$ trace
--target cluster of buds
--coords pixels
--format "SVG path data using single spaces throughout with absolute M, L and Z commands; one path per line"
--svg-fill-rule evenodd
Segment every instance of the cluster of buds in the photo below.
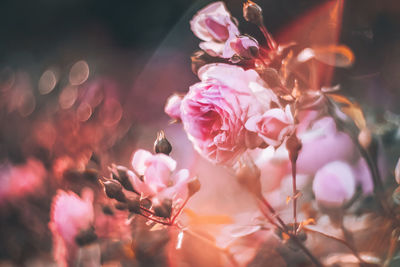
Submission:
M 190 197 L 194 195 L 200 188 L 200 184 L 198 180 L 189 176 L 188 170 L 183 169 L 175 173 L 176 163 L 172 158 L 168 156 L 172 150 L 172 146 L 166 138 L 164 132 L 160 131 L 157 135 L 154 145 L 154 154 L 144 150 L 139 150 L 135 152 L 132 160 L 132 169 L 121 166 L 113 165 L 110 167 L 111 177 L 108 179 L 101 180 L 106 196 L 113 201 L 115 209 L 128 211 L 132 215 L 140 215 L 152 221 L 166 225 L 170 225 L 174 224 Z M 106 205 L 103 209 L 104 213 L 111 215 L 114 214 L 113 209 Z

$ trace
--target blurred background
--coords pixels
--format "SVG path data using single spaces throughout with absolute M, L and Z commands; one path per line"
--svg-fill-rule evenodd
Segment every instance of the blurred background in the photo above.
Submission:
M 173 156 L 185 167 L 196 158 L 180 126 L 168 126 L 168 116 L 163 113 L 165 100 L 174 92 L 185 92 L 197 79 L 190 69 L 190 56 L 198 47 L 199 40 L 190 32 L 189 22 L 194 13 L 211 1 L 166 0 L 140 1 L 68 0 L 51 1 L 2 0 L 0 6 L 0 261 L 22 266 L 37 256 L 50 257 L 51 241 L 47 226 L 51 198 L 57 188 L 65 188 L 80 192 L 73 184 L 84 175 L 88 184 L 93 183 L 91 176 L 82 172 L 88 164 L 96 165 L 99 172 L 105 172 L 112 162 L 128 165 L 133 150 L 139 147 L 151 149 L 157 130 L 166 129 L 174 146 Z M 350 47 L 356 56 L 355 63 L 351 68 L 336 71 L 333 83 L 341 83 L 342 93 L 356 99 L 376 121 L 382 120 L 388 110 L 399 114 L 400 58 L 400 3 L 395 0 L 344 0 L 342 28 L 339 36 L 340 42 Z M 314 0 L 257 0 L 263 9 L 265 23 L 274 36 L 301 22 L 300 17 L 316 15 L 311 10 L 328 1 Z M 226 3 L 233 16 L 239 19 L 241 31 L 262 39 L 255 26 L 245 22 L 241 14 L 243 0 L 227 0 Z

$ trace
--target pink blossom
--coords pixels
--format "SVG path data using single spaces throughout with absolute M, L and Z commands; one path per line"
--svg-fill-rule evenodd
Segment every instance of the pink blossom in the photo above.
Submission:
M 330 117 L 323 117 L 313 123 L 311 129 L 300 134 L 299 137 L 302 142 L 302 147 L 297 162 L 298 173 L 309 174 L 314 174 L 323 166 L 330 162 L 340 160 L 338 161 L 343 161 L 353 164 L 359 156 L 357 149 L 349 135 L 343 132 L 337 130 L 335 120 Z
M 21 165 L 16 165 L 14 166 L 8 163 L 0 164 L 0 201 L 4 199 L 9 198 L 21 197 L 25 195 L 39 192 L 38 190 L 41 186 L 46 175 L 46 171 L 42 163 L 36 159 L 30 158 L 25 164 Z
M 201 82 L 191 86 L 188 93 L 182 101 L 181 108 L 181 117 L 185 130 L 197 151 L 206 158 L 215 163 L 230 163 L 239 155 L 246 150 L 246 141 L 245 143 L 246 130 L 244 124 L 248 117 L 263 112 L 269 108 L 272 101 L 277 101 L 270 90 L 263 87 L 262 82 L 257 73 L 253 70 L 245 70 L 237 66 L 225 64 L 209 64 L 200 68 L 198 74 Z
M 339 161 L 335 161 L 326 165 L 319 170 L 316 174 L 313 183 L 313 190 L 317 201 L 325 205 L 334 206 L 340 206 L 347 201 L 351 199 L 355 192 L 356 186 L 356 182 L 350 165 L 344 162 Z
M 221 2 L 216 2 L 209 5 L 197 12 L 197 13 L 190 22 L 191 28 L 194 34 L 204 42 L 200 43 L 200 48 L 202 49 L 212 56 L 221 56 L 225 47 L 225 43 L 230 37 L 239 35 L 239 31 L 237 27 L 231 18 L 231 15 L 227 9 L 224 3 L 220 1 Z
M 139 149 L 134 154 L 132 161 L 132 166 L 136 174 L 130 173 L 135 190 L 141 193 L 142 197 L 156 197 L 161 200 L 166 198 L 171 199 L 184 199 L 187 195 L 187 184 L 191 179 L 188 169 L 182 169 L 174 173 L 176 166 L 176 162 L 170 157 L 161 153 L 153 155 L 153 154 L 145 150 Z
M 180 119 L 181 115 L 180 108 L 182 100 L 183 97 L 177 94 L 172 94 L 168 99 L 164 110 L 167 115 L 174 119 Z
M 229 39 L 226 44 L 222 55 L 223 58 L 230 58 L 235 54 L 245 59 L 250 59 L 254 57 L 254 53 L 258 51 L 259 46 L 257 41 L 253 38 L 246 36 L 233 36 L 235 37 Z
M 285 110 L 277 108 L 271 109 L 267 111 L 261 115 L 255 115 L 249 118 L 246 123 L 245 126 L 247 130 L 258 133 L 258 134 L 268 145 L 277 146 L 281 144 L 286 136 L 293 130 L 293 117 L 290 110 L 290 106 L 286 106 Z
M 70 266 L 74 263 L 78 247 L 75 242 L 75 239 L 81 230 L 87 230 L 92 226 L 94 219 L 94 214 L 92 202 L 93 202 L 93 192 L 89 189 L 84 189 L 82 193 L 82 198 L 72 192 L 68 191 L 57 190 L 57 195 L 53 198 L 50 215 L 51 219 L 50 220 L 49 227 L 53 235 L 53 239 L 54 245 L 53 249 L 55 258 L 60 266 Z

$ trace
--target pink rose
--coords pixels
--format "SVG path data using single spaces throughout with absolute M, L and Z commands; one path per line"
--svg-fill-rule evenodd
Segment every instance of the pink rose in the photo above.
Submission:
M 356 180 L 349 164 L 341 161 L 335 161 L 326 165 L 319 170 L 316 174 L 313 183 L 313 190 L 317 201 L 325 205 L 332 206 L 340 206 L 346 202 L 351 199 L 355 192 L 356 188 Z
M 164 109 L 165 113 L 169 115 L 172 119 L 176 119 L 176 120 L 180 119 L 181 115 L 180 108 L 182 100 L 183 97 L 177 94 L 172 94 L 168 99 Z
M 246 132 L 244 124 L 248 117 L 258 113 L 262 113 L 269 108 L 272 101 L 277 101 L 274 97 L 270 90 L 263 87 L 262 82 L 257 73 L 253 70 L 245 70 L 237 66 L 225 64 L 210 64 L 200 68 L 198 74 L 201 82 L 191 86 L 187 95 L 183 98 L 181 106 L 181 119 L 185 130 L 197 151 L 206 158 L 215 163 L 231 163 L 235 158 L 246 150 L 245 140 Z
M 204 42 L 200 43 L 200 48 L 202 49 L 212 56 L 221 56 L 223 52 L 225 46 L 225 42 L 231 37 L 239 35 L 239 31 L 236 25 L 232 20 L 231 15 L 227 9 L 224 3 L 220 1 L 211 4 L 200 10 L 193 18 L 190 23 L 192 32 Z
M 148 151 L 140 149 L 135 152 L 132 161 L 132 166 L 136 173 L 142 177 L 137 177 L 134 173 L 130 173 L 135 190 L 141 193 L 142 197 L 156 197 L 161 200 L 163 199 L 182 200 L 187 196 L 187 183 L 191 181 L 190 175 L 188 169 L 182 169 L 174 173 L 176 166 L 176 161 L 164 154 L 160 153 L 154 155 Z
M 54 247 L 53 249 L 55 258 L 60 266 L 72 266 L 75 262 L 77 250 L 78 248 L 75 241 L 76 236 L 83 230 L 88 230 L 93 225 L 94 217 L 93 204 L 92 206 L 93 198 L 93 192 L 89 189 L 85 189 L 82 193 L 82 198 L 72 192 L 68 192 L 60 190 L 57 191 L 57 195 L 53 198 L 50 215 L 50 220 L 49 227 L 53 236 Z
M 293 117 L 290 110 L 290 106 L 286 106 L 285 110 L 277 108 L 271 109 L 267 111 L 261 115 L 257 115 L 250 117 L 247 121 L 245 125 L 246 129 L 250 131 L 255 132 L 269 145 L 275 146 L 279 146 L 283 142 L 284 138 L 292 132 L 294 128 L 293 122 Z

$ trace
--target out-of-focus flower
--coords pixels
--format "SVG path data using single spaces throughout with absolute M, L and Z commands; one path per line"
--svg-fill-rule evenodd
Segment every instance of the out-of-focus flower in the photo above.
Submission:
M 338 160 L 354 164 L 359 156 L 356 146 L 348 134 L 337 130 L 334 119 L 330 117 L 325 117 L 318 120 L 313 123 L 311 129 L 300 134 L 299 137 L 302 142 L 302 147 L 297 161 L 298 171 L 299 173 L 310 174 L 314 174 L 323 166 L 330 162 Z
M 256 132 L 268 145 L 277 146 L 281 144 L 286 136 L 294 129 L 294 122 L 293 117 L 290 110 L 290 106 L 286 106 L 285 110 L 277 108 L 271 109 L 267 111 L 261 115 L 257 115 L 250 117 L 247 121 L 245 125 L 246 129 L 253 132 Z
M 89 189 L 84 189 L 82 192 L 82 198 L 72 192 L 68 192 L 60 190 L 57 193 L 52 202 L 49 227 L 52 233 L 54 246 L 53 249 L 54 256 L 60 267 L 61 266 L 71 266 L 75 263 L 78 247 L 76 241 L 79 234 L 83 231 L 90 230 L 94 222 L 93 199 L 93 192 Z
M 183 97 L 177 94 L 172 94 L 168 99 L 164 109 L 165 113 L 171 117 L 173 119 L 179 120 L 181 116 L 180 106 L 181 106 L 182 99 Z
M 244 124 L 248 117 L 253 115 L 262 113 L 269 108 L 272 101 L 277 101 L 270 90 L 263 87 L 262 82 L 257 73 L 253 70 L 245 70 L 236 66 L 225 64 L 211 64 L 203 67 L 198 72 L 201 82 L 191 86 L 187 95 L 183 98 L 181 106 L 181 119 L 185 129 L 196 150 L 202 155 L 214 163 L 230 163 L 246 149 L 245 139 L 246 131 Z
M 46 174 L 46 171 L 42 163 L 36 159 L 30 158 L 25 164 L 12 166 L 11 164 L 5 163 L 0 165 L 0 200 L 7 198 L 21 197 L 27 194 L 30 194 L 34 192 L 38 192 L 38 188 L 43 184 L 43 180 Z
M 239 35 L 239 31 L 236 25 L 232 20 L 231 15 L 223 2 L 219 1 L 211 4 L 200 10 L 193 18 L 190 23 L 192 32 L 204 42 L 200 43 L 200 48 L 202 49 L 212 56 L 221 56 L 225 47 L 225 43 L 231 36 L 235 36 Z
M 230 38 L 227 42 L 227 44 L 224 48 L 224 50 L 222 56 L 224 58 L 232 58 L 235 54 L 244 59 L 250 59 L 255 57 L 258 53 L 259 47 L 258 43 L 255 39 L 248 36 L 241 36 L 237 37 L 235 36 L 234 38 Z
M 144 197 L 157 197 L 161 202 L 163 199 L 180 200 L 184 200 L 188 193 L 188 184 L 191 180 L 191 179 L 188 169 L 182 169 L 174 173 L 176 166 L 176 162 L 170 157 L 164 154 L 153 154 L 145 150 L 140 149 L 135 152 L 132 161 L 132 166 L 135 171 L 136 175 L 132 173 L 132 177 L 134 188 Z
M 344 162 L 339 161 L 335 161 L 326 165 L 319 170 L 316 174 L 313 183 L 313 190 L 317 201 L 325 205 L 330 206 L 337 207 L 342 205 L 347 201 L 351 199 L 355 192 L 356 187 L 356 183 L 355 178 L 350 165 Z

